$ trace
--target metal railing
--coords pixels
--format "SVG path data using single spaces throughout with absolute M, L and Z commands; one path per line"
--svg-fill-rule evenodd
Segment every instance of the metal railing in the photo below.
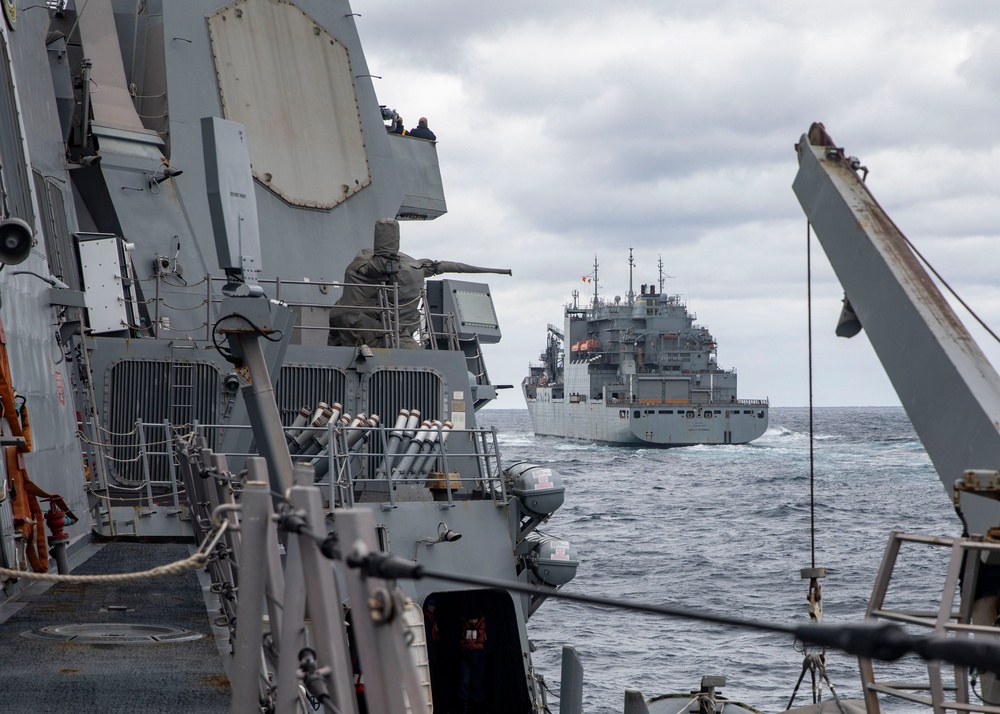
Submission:
M 932 537 L 893 531 L 889 539 L 866 613 L 866 621 L 888 621 L 943 637 L 967 638 L 974 637 L 1000 638 L 1000 626 L 973 624 L 974 591 L 982 556 L 1000 554 L 1000 543 L 990 543 L 977 539 Z M 880 712 L 878 694 L 933 708 L 935 712 L 977 712 L 1000 713 L 1000 705 L 970 701 L 970 670 L 966 667 L 954 666 L 948 685 L 943 676 L 944 666 L 940 660 L 927 661 L 927 682 L 901 682 L 876 679 L 873 660 L 860 658 L 860 666 L 866 709 L 871 714 Z M 887 595 L 901 549 L 904 544 L 950 549 L 951 553 L 942 584 L 942 595 L 937 610 L 919 610 L 888 607 L 886 603 Z M 893 590 L 894 595 L 907 590 L 898 585 Z M 985 672 L 982 682 L 985 687 L 987 678 Z M 960 593 L 959 581 L 965 584 Z M 994 623 L 995 612 L 988 621 Z M 928 692 L 929 697 L 917 692 Z
M 283 302 L 292 308 L 324 310 L 328 312 L 353 312 L 362 311 L 374 317 L 378 326 L 365 326 L 362 330 L 376 335 L 389 347 L 399 347 L 401 331 L 398 285 L 392 284 L 376 285 L 330 281 L 288 280 L 278 278 L 259 281 L 270 298 Z M 151 336 L 156 339 L 176 339 L 181 335 L 197 340 L 201 332 L 205 340 L 211 340 L 213 326 L 218 317 L 218 308 L 223 298 L 220 288 L 227 283 L 225 278 L 207 275 L 197 282 L 183 285 L 189 296 L 198 294 L 194 289 L 204 285 L 204 292 L 197 301 L 186 305 L 169 303 L 161 290 L 163 284 L 180 287 L 166 279 L 172 274 L 159 274 L 135 280 L 141 286 L 153 283 L 153 297 L 142 302 L 149 312 Z M 458 349 L 458 334 L 454 315 L 430 313 L 425 291 L 421 291 L 419 302 L 420 324 L 414 326 L 417 341 L 431 349 L 438 349 L 439 340 L 446 342 L 450 349 Z M 304 288 L 317 289 L 324 294 L 334 291 L 341 291 L 346 287 L 359 287 L 375 291 L 376 299 L 375 304 L 357 305 L 340 305 L 329 302 L 315 302 L 289 298 L 288 291 L 299 292 Z M 171 324 L 170 314 L 203 311 L 204 318 L 192 326 L 182 327 Z M 331 329 L 329 325 L 310 325 L 297 322 L 293 328 L 298 331 L 327 333 Z M 440 318 L 441 331 L 434 330 L 434 324 Z M 139 301 L 133 300 L 133 308 L 139 308 Z M 140 330 L 140 326 L 122 326 Z
M 401 431 L 390 425 L 358 423 L 356 418 L 347 422 L 329 423 L 322 427 L 298 426 L 284 428 L 293 464 L 311 464 L 330 506 L 351 507 L 359 500 L 380 500 L 393 504 L 401 500 L 439 500 L 453 502 L 457 493 L 475 491 L 500 503 L 507 501 L 496 429 L 455 429 L 449 423 L 434 422 L 418 436 L 401 434 L 393 445 L 393 433 Z M 125 460 L 139 464 L 140 479 L 100 473 L 97 444 L 85 441 L 84 458 L 92 467 L 89 488 L 92 493 L 106 492 L 108 498 L 128 490 L 148 504 L 169 499 L 179 511 L 183 494 L 177 463 L 176 444 L 194 432 L 204 437 L 209 444 L 220 443 L 223 431 L 251 429 L 248 425 L 190 424 L 175 426 L 168 421 L 150 425 L 139 420 L 130 436 L 134 443 L 125 445 L 120 438 L 113 448 L 121 455 L 123 447 L 135 453 L 126 458 L 111 458 L 105 451 L 103 463 Z M 418 498 L 398 486 L 416 485 L 427 489 L 431 497 Z M 232 464 L 241 464 L 256 452 L 222 454 Z

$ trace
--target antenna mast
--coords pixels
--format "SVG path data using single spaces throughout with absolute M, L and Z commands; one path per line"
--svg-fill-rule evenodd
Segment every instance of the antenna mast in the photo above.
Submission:
M 629 253 L 629 288 L 627 296 L 627 303 L 630 305 L 634 303 L 633 276 L 634 269 L 633 248 L 630 246 Z
M 665 279 L 675 277 L 665 274 L 664 269 L 664 265 L 662 260 L 662 256 L 659 256 L 658 264 L 659 272 L 659 289 L 661 294 L 663 294 L 665 285 Z
M 596 253 L 595 255 L 594 266 L 594 289 L 593 308 L 597 309 L 598 303 L 598 269 L 599 265 Z

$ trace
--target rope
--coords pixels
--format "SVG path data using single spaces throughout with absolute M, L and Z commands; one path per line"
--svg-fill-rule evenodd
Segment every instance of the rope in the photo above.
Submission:
M 168 332 L 200 332 L 204 328 L 209 325 L 209 322 L 205 321 L 193 327 L 187 328 L 175 328 L 162 325 L 159 325 L 159 329 Z
M 165 299 L 161 297 L 162 298 L 156 298 L 151 301 L 159 301 L 163 306 L 176 311 L 190 311 L 199 310 L 210 301 L 206 299 L 202 299 L 201 302 L 196 305 L 189 307 L 181 307 L 167 303 Z
M 85 443 L 96 446 L 118 449 L 135 448 L 141 448 L 145 445 L 147 454 L 152 456 L 155 455 L 164 456 L 170 453 L 165 451 L 157 452 L 152 451 L 147 447 L 156 446 L 166 446 L 170 444 L 170 440 L 165 440 L 148 441 L 143 445 L 135 443 L 104 444 L 89 439 L 81 431 L 77 431 L 78 438 Z M 163 425 L 151 422 L 145 425 L 149 427 L 160 427 Z M 130 436 L 133 434 L 125 434 L 119 436 Z M 182 427 L 187 425 L 178 425 Z
M 180 276 L 176 274 L 161 274 L 153 273 L 144 278 L 137 278 L 135 282 L 142 283 L 160 281 L 164 282 L 174 287 L 195 287 L 209 282 L 211 276 L 202 277 L 199 281 L 193 283 L 189 283 Z M 172 283 L 165 278 L 174 277 L 181 278 L 183 285 Z
M 813 386 L 813 353 L 812 320 L 811 269 L 811 225 L 807 220 L 807 279 L 808 369 L 809 411 L 809 429 L 810 499 L 810 543 L 811 567 L 816 568 L 815 545 L 815 481 L 814 458 L 814 409 Z
M 978 315 L 957 293 L 926 258 L 922 255 L 912 242 L 904 235 L 902 235 L 904 241 L 923 263 L 976 321 L 998 342 L 1000 342 L 1000 338 Z
M 147 504 L 147 498 L 145 495 L 136 497 L 112 496 L 89 490 L 89 494 L 100 500 L 113 501 L 120 504 L 135 503 L 142 505 Z M 169 498 L 175 495 L 180 496 L 186 496 L 186 491 L 182 489 L 162 493 L 158 493 L 153 497 L 157 499 Z M 116 485 L 111 487 L 118 490 L 136 491 L 143 489 L 147 484 L 144 482 L 136 488 Z M 172 503 L 157 503 L 153 502 L 149 507 L 165 507 L 172 506 Z M 152 482 L 151 485 L 156 486 L 162 485 L 169 482 Z
M 130 436 L 136 434 L 138 427 L 134 426 L 129 432 L 114 432 L 101 426 L 99 423 L 95 422 L 91 424 L 95 429 L 109 436 L 116 436 L 121 437 Z
M 134 457 L 128 458 L 121 458 L 115 457 L 105 452 L 105 458 L 110 461 L 115 463 L 130 464 L 138 463 L 142 458 L 143 454 L 138 454 Z M 113 446 L 109 448 L 125 448 L 132 445 L 121 445 L 119 446 Z
M 78 584 L 106 584 L 127 582 L 179 574 L 192 570 L 197 570 L 206 567 L 210 561 L 209 553 L 212 553 L 229 527 L 229 523 L 225 521 L 219 523 L 214 531 L 207 534 L 196 552 L 187 558 L 143 571 L 126 573 L 84 575 L 76 575 L 52 573 L 38 573 L 4 568 L 0 568 L 0 575 L 9 577 L 57 583 Z
M 0 568 L 0 574 L 7 577 L 58 583 L 77 584 L 106 584 L 126 582 L 180 574 L 189 570 L 195 570 L 203 568 L 207 565 L 209 559 L 206 554 L 199 552 L 185 559 L 147 570 L 129 573 L 85 575 L 76 575 L 34 572 Z

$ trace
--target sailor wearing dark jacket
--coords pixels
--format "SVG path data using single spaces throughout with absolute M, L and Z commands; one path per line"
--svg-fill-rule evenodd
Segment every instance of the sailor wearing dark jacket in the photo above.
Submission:
M 418 126 L 410 130 L 407 134 L 408 136 L 432 140 L 436 140 L 436 135 L 428 128 L 426 117 L 421 117 L 418 122 Z

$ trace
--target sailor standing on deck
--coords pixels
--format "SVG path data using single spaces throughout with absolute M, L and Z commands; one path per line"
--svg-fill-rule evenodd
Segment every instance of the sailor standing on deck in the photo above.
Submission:
M 426 117 L 421 117 L 418 122 L 418 126 L 410 130 L 407 135 L 414 137 L 431 140 L 436 140 L 436 135 L 428 127 L 428 121 Z

